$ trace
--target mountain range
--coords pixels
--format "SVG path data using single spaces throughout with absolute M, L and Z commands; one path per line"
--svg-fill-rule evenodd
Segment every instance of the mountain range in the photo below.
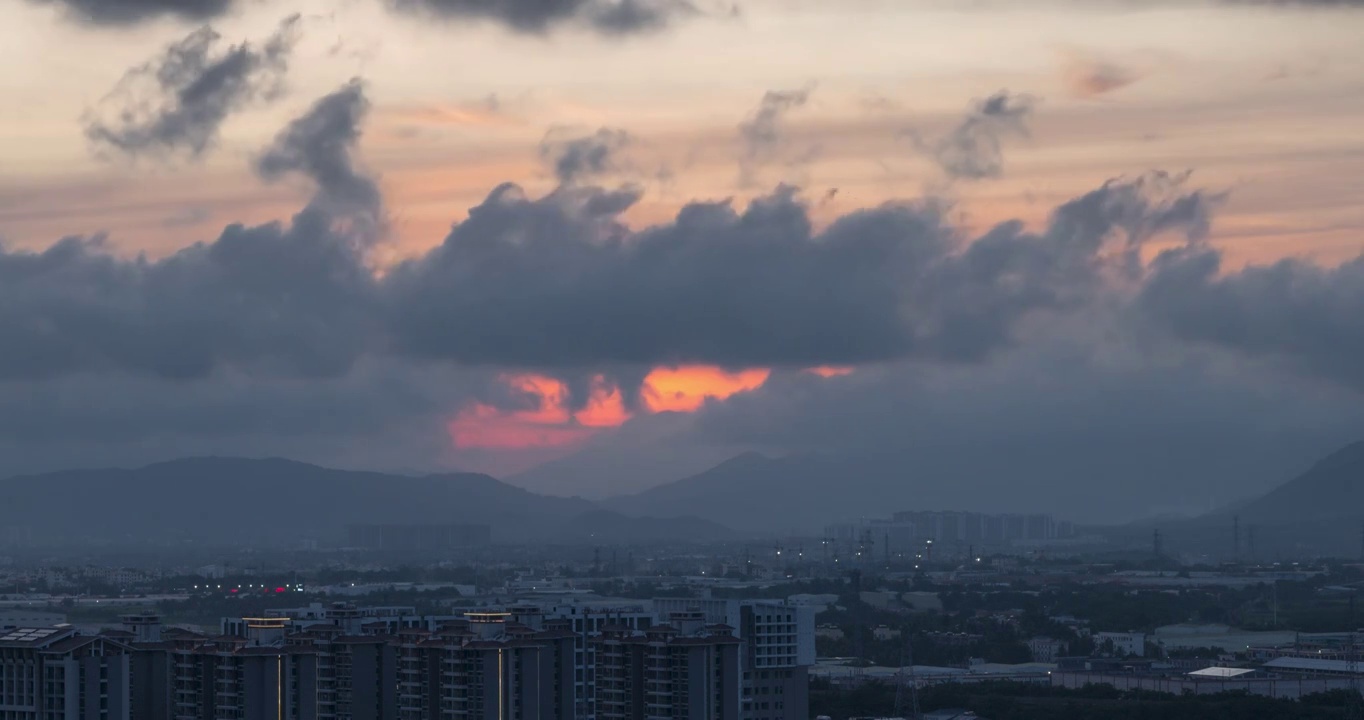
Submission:
M 1258 497 L 1233 505 L 1173 527 L 1171 531 L 1194 537 L 1210 537 L 1224 549 L 1229 545 L 1242 557 L 1252 554 L 1258 559 L 1274 557 L 1291 549 L 1293 557 L 1307 551 L 1355 557 L 1364 552 L 1364 442 L 1356 442 L 1328 455 L 1289 481 Z
M 701 472 L 639 492 L 596 501 L 538 494 L 478 473 L 452 473 L 416 476 L 333 469 L 281 459 L 191 458 L 130 469 L 72 470 L 0 480 L 0 526 L 31 526 L 36 540 L 127 543 L 187 540 L 212 544 L 264 544 L 308 538 L 341 538 L 346 524 L 479 522 L 491 525 L 498 542 L 621 542 L 712 540 L 758 535 L 818 533 L 824 525 L 864 516 L 884 517 L 903 509 L 1039 510 L 1067 516 L 1057 486 L 1032 489 L 1032 505 L 1010 507 L 1008 497 L 993 491 L 1010 481 L 993 475 L 955 482 L 912 482 L 933 469 L 916 466 L 913 457 L 891 454 L 852 456 L 809 454 L 773 458 L 749 451 Z M 1268 492 L 1192 519 L 1149 521 L 1130 526 L 1134 538 L 1156 526 L 1202 544 L 1225 543 L 1234 524 L 1258 534 L 1262 547 L 1291 542 L 1319 547 L 1359 549 L 1364 519 L 1364 441 L 1338 450 Z
M 602 508 L 584 499 L 541 496 L 481 474 L 467 473 L 413 476 L 333 469 L 282 459 L 205 458 L 175 460 L 134 469 L 73 470 L 0 479 L 0 526 L 32 527 L 34 539 L 45 544 L 78 541 L 126 544 L 183 540 L 211 544 L 261 545 L 309 538 L 339 540 L 352 523 L 483 523 L 492 526 L 496 542 L 577 540 L 604 542 L 727 538 L 731 532 L 712 522 L 670 514 L 667 518 L 629 517 Z
M 839 457 L 812 454 L 775 458 L 747 452 L 696 475 L 641 492 L 602 501 L 602 506 L 628 514 L 651 514 L 663 510 L 707 519 L 729 526 L 768 532 L 817 531 L 822 524 L 864 516 L 883 517 L 902 509 L 953 509 L 999 511 L 1046 511 L 1066 517 L 1067 498 L 1061 498 L 1060 481 L 1047 490 L 1035 490 L 1032 504 L 1014 508 L 999 506 L 1006 489 L 983 478 L 971 483 L 938 483 L 946 488 L 911 481 L 918 474 L 913 458 L 892 455 Z M 1236 522 L 1247 531 L 1243 541 L 1249 543 L 1249 527 L 1256 527 L 1262 550 L 1292 542 L 1307 543 L 1321 549 L 1361 551 L 1361 531 L 1364 527 L 1364 442 L 1357 442 L 1331 453 L 1285 483 L 1220 509 L 1190 518 L 1139 522 L 1142 534 L 1159 525 L 1191 537 L 1206 537 L 1225 545 Z M 961 489 L 977 494 L 975 501 L 961 499 Z

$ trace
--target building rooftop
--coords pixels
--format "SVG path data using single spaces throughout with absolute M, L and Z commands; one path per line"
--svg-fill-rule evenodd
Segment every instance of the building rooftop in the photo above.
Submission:
M 1346 660 L 1340 660 L 1288 657 L 1278 657 L 1263 664 L 1266 669 L 1294 672 L 1310 673 L 1353 674 L 1364 673 L 1364 662 L 1353 662 Z
M 1235 678 L 1256 673 L 1255 669 L 1247 668 L 1215 667 L 1209 667 L 1187 673 L 1188 676 L 1195 679 L 1220 679 Z
M 15 646 L 36 646 L 45 644 L 75 632 L 74 628 L 67 626 L 63 627 L 29 628 L 18 628 L 0 631 L 0 644 Z

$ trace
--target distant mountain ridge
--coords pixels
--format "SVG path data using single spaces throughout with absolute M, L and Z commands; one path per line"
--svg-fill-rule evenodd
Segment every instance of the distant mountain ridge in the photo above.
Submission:
M 740 527 L 768 533 L 813 532 L 827 524 L 855 516 L 860 512 L 861 503 L 841 489 L 835 479 L 849 475 L 851 466 L 832 458 L 816 455 L 807 455 L 770 458 L 754 451 L 733 457 L 701 473 L 634 494 L 607 499 L 601 503 L 604 507 L 628 514 L 656 514 L 664 508 L 683 515 L 700 517 L 731 527 Z
M 730 530 L 695 518 L 634 518 L 605 510 L 584 499 L 541 496 L 478 473 L 456 473 L 415 476 L 332 469 L 289 460 L 200 457 L 158 463 L 135 469 L 69 470 L 0 480 L 0 526 L 28 526 L 38 542 L 88 541 L 120 543 L 186 541 L 256 545 L 309 538 L 335 540 L 344 536 L 345 526 L 354 523 L 484 523 L 492 526 L 495 542 L 539 541 L 592 536 L 598 541 L 630 542 L 645 539 L 711 539 L 727 535 Z
M 1262 560 L 1279 557 L 1286 553 L 1298 557 L 1308 552 L 1331 556 L 1357 557 L 1361 551 L 1361 531 L 1364 527 L 1364 442 L 1355 442 L 1330 453 L 1290 479 L 1266 492 L 1199 516 L 1190 518 L 1150 518 L 1124 528 L 1130 541 L 1145 542 L 1152 530 L 1158 528 L 1166 540 L 1166 547 L 1177 551 L 1205 553 L 1228 560 Z
M 1045 459 L 1049 478 L 1070 479 L 1037 487 L 1017 481 L 1042 454 L 995 446 L 934 463 L 915 453 L 837 455 L 809 454 L 770 458 L 757 453 L 743 453 L 703 472 L 638 493 L 607 499 L 601 505 L 628 514 L 654 514 L 665 511 L 705 518 L 724 525 L 771 533 L 818 532 L 828 524 L 866 517 L 887 517 L 896 511 L 909 509 L 1048 512 L 1061 516 L 1082 517 L 1084 492 L 1098 495 L 1085 478 L 1090 474 L 1123 488 L 1149 471 L 1119 457 L 1100 465 Z M 1207 516 L 1149 516 L 1132 527 L 1175 524 L 1213 527 L 1231 523 L 1231 514 L 1239 515 L 1242 526 L 1298 526 L 1328 522 L 1336 533 L 1349 524 L 1356 548 L 1364 521 L 1364 442 L 1357 442 L 1330 454 L 1293 479 L 1249 500 L 1241 500 Z M 1236 456 L 1236 463 L 1218 468 L 1226 479 L 1239 480 L 1253 463 Z M 1195 483 L 1201 465 L 1179 468 L 1180 475 Z
M 1347 519 L 1364 521 L 1364 440 L 1346 446 L 1322 459 L 1301 474 L 1258 498 L 1238 504 L 1217 514 L 1225 515 L 1235 513 L 1244 522 L 1273 526 L 1313 523 Z

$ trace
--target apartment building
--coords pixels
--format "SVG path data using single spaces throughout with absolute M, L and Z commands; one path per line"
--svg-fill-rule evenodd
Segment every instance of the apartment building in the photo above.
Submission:
M 22 628 L 0 631 L 0 720 L 132 720 L 130 697 L 130 648 L 125 644 L 97 636 L 83 636 L 70 626 L 44 628 Z
M 804 716 L 804 673 L 800 694 L 781 684 L 797 675 L 790 663 L 802 660 L 796 635 L 796 609 L 769 603 L 729 601 L 708 608 L 660 609 L 619 602 L 558 602 L 547 609 L 525 605 L 467 612 L 457 617 L 422 617 L 401 608 L 358 608 L 345 604 L 265 612 L 262 617 L 224 619 L 222 633 L 211 635 L 164 627 L 154 614 L 126 615 L 123 629 L 83 636 L 71 627 L 18 630 L 0 635 L 0 720 L 585 720 L 593 718 L 767 718 Z M 736 624 L 710 621 L 733 613 Z M 747 629 L 747 643 L 735 634 L 740 623 Z
M 596 686 L 598 645 L 591 641 L 609 627 L 625 628 L 630 631 L 645 631 L 657 623 L 655 613 L 649 602 L 624 602 L 617 600 L 590 600 L 586 601 L 560 601 L 545 607 L 523 605 L 510 608 L 519 623 L 533 625 L 537 622 L 560 622 L 573 635 L 574 691 L 574 717 L 584 720 L 596 717 L 597 690 Z
M 784 601 L 717 599 L 657 598 L 653 600 L 653 610 L 661 617 L 681 612 L 700 612 L 706 623 L 734 627 L 740 641 L 741 687 L 741 719 L 746 720 L 805 720 L 808 716 L 808 667 L 814 664 L 814 609 L 807 606 L 792 605 Z
M 739 717 L 741 696 L 739 642 L 728 625 L 706 624 L 701 612 L 673 612 L 667 622 L 641 631 L 618 625 L 609 626 L 591 641 L 597 648 L 597 719 L 602 720 L 632 720 L 646 718 L 680 718 L 703 720 Z

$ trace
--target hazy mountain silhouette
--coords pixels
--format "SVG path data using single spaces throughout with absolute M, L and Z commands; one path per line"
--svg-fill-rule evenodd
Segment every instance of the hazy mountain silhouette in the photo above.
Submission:
M 606 514 L 584 499 L 540 496 L 481 474 L 464 473 L 412 476 L 332 469 L 283 459 L 252 459 L 204 457 L 165 462 L 134 469 L 97 469 L 62 471 L 0 480 L 0 526 L 28 526 L 38 543 L 101 542 L 125 544 L 182 540 L 210 544 L 260 545 L 304 539 L 341 540 L 349 523 L 485 523 L 493 526 L 494 541 L 550 540 L 583 535 L 583 527 L 598 526 L 613 540 L 709 538 L 725 530 L 699 520 L 663 520 Z
M 1364 440 L 1345 447 L 1329 455 L 1295 478 L 1260 497 L 1220 511 L 1218 515 L 1236 514 L 1242 522 L 1269 526 L 1346 521 L 1352 521 L 1357 532 L 1360 521 L 1364 521 Z
M 1295 440 L 1267 447 L 1226 447 L 1199 442 L 1173 443 L 1150 449 L 1116 452 L 1109 446 L 1077 442 L 1069 448 L 1024 437 L 1012 442 L 941 445 L 840 453 L 810 453 L 773 458 L 754 453 L 742 454 L 700 473 L 641 492 L 603 500 L 602 506 L 633 515 L 663 514 L 694 515 L 743 531 L 819 533 L 826 525 L 865 517 L 882 518 L 902 510 L 965 510 L 987 512 L 1044 512 L 1087 525 L 1129 522 L 1144 515 L 1133 527 L 1194 521 L 1216 505 L 1213 488 L 1239 487 L 1250 498 L 1271 491 L 1261 499 L 1222 505 L 1242 513 L 1242 523 L 1271 524 L 1364 513 L 1363 443 L 1338 452 L 1290 485 L 1273 490 L 1309 457 Z M 1359 528 L 1353 530 L 1358 548 Z
M 1356 442 L 1328 455 L 1291 479 L 1260 495 L 1194 518 L 1147 519 L 1124 528 L 1128 541 L 1145 542 L 1152 530 L 1159 527 L 1170 550 L 1206 553 L 1219 558 L 1263 561 L 1277 558 L 1286 553 L 1317 552 L 1328 555 L 1356 557 L 1361 553 L 1361 531 L 1364 527 L 1364 442 Z
M 518 474 L 502 477 L 506 482 L 540 494 L 556 496 L 580 496 L 593 500 L 635 493 L 705 471 L 735 453 L 734 449 L 676 442 L 677 437 L 685 433 L 693 420 L 682 413 L 666 412 L 632 419 L 610 433 L 604 433 L 591 439 L 571 455 L 553 460 Z
M 679 515 L 701 517 L 729 527 L 758 532 L 814 532 L 828 523 L 845 519 L 865 511 L 865 498 L 852 496 L 838 478 L 847 478 L 852 464 L 818 454 L 770 458 L 751 451 L 734 457 L 704 472 L 635 494 L 608 499 L 600 503 L 605 507 L 634 515 L 654 515 L 665 511 Z M 861 478 L 874 485 L 873 471 L 868 470 Z

